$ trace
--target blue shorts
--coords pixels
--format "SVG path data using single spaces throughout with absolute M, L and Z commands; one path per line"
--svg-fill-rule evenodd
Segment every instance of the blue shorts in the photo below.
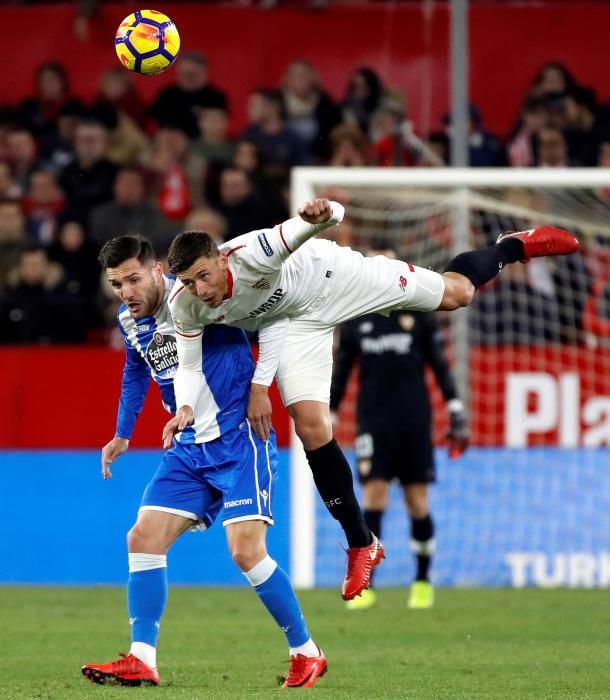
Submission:
M 220 512 L 223 525 L 246 520 L 261 520 L 273 525 L 272 498 L 277 471 L 277 452 L 274 433 L 266 443 L 256 436 L 247 420 L 239 427 L 210 442 L 184 445 L 174 441 L 174 447 L 166 452 L 157 471 L 145 489 L 139 510 L 158 510 L 172 513 L 194 520 L 204 529 L 211 526 Z

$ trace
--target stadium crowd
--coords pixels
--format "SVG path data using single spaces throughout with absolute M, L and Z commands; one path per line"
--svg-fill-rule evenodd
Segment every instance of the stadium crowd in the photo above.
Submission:
M 62 343 L 109 342 L 117 305 L 102 281 L 96 258 L 100 247 L 113 236 L 140 233 L 150 238 L 159 253 L 164 254 L 176 232 L 185 229 L 203 229 L 224 241 L 251 229 L 274 225 L 288 216 L 289 173 L 292 166 L 307 164 L 338 166 L 442 166 L 448 163 L 450 120 L 445 117 L 442 130 L 420 136 L 406 113 L 404 95 L 390 87 L 369 67 L 357 67 L 348 77 L 343 101 L 332 100 L 311 63 L 298 59 L 287 64 L 282 84 L 256 90 L 248 98 L 249 125 L 240 134 L 229 134 L 229 103 L 221 86 L 215 86 L 204 55 L 185 51 L 174 68 L 175 83 L 162 89 L 151 104 L 145 104 L 135 89 L 129 72 L 118 66 L 100 76 L 98 97 L 90 104 L 73 94 L 65 66 L 53 62 L 39 66 L 32 96 L 18 104 L 0 105 L 0 312 L 3 343 Z M 519 166 L 523 167 L 608 166 L 610 162 L 610 106 L 599 104 L 593 90 L 580 84 L 565 66 L 550 62 L 542 67 L 530 86 L 511 133 L 504 140 L 489 132 L 476 105 L 470 107 L 469 157 L 472 166 Z M 593 275 L 585 271 L 584 296 L 593 288 L 603 303 L 597 304 L 607 329 L 608 285 L 594 286 Z M 581 306 L 596 324 L 597 314 L 583 298 Z

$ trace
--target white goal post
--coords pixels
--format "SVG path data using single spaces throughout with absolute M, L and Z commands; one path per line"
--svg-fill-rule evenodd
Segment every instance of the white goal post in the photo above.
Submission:
M 333 196 L 333 190 L 345 199 L 348 217 L 355 208 L 367 236 L 373 236 L 378 228 L 397 241 L 401 225 L 413 239 L 403 239 L 411 252 L 408 261 L 437 269 L 458 252 L 483 245 L 483 231 L 487 241 L 503 230 L 521 230 L 522 222 L 557 225 L 575 232 L 583 239 L 610 241 L 610 169 L 561 169 L 363 168 L 297 167 L 291 171 L 291 205 L 293 216 L 304 202 L 316 196 Z M 318 548 L 326 544 L 316 541 L 316 511 L 318 498 L 300 442 L 293 436 L 291 451 L 291 533 L 290 538 L 291 574 L 295 587 L 306 588 L 316 584 L 315 568 Z M 470 325 L 465 310 L 451 314 L 449 327 L 453 349 L 453 361 L 462 395 L 467 397 L 472 385 L 471 372 L 479 372 L 470 355 L 471 346 L 482 343 Z M 537 328 L 520 330 L 520 336 L 513 336 L 504 328 L 487 343 L 494 347 L 502 343 L 507 347 L 518 345 L 537 347 L 543 336 L 556 334 L 553 348 L 563 347 L 565 330 L 558 320 L 550 330 L 542 324 L 539 339 Z M 561 416 L 556 419 L 563 436 L 578 434 L 568 439 L 547 431 L 546 444 L 563 446 L 588 444 L 578 439 L 584 429 L 564 426 L 570 417 Z M 440 216 L 446 250 L 439 251 L 443 246 L 427 240 L 431 227 L 437 236 Z M 418 260 L 417 251 L 424 251 L 424 262 Z M 511 408 L 502 404 L 502 418 Z M 546 419 L 542 414 L 536 417 L 542 425 Z M 528 444 L 526 435 L 524 446 L 542 444 L 534 441 Z M 353 209 L 352 192 L 358 202 Z M 351 245 L 358 248 L 361 238 Z

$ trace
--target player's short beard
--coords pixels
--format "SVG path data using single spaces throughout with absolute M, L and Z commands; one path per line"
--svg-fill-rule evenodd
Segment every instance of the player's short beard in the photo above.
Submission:
M 151 270 L 150 276 L 151 276 L 151 288 L 146 292 L 144 302 L 142 306 L 142 313 L 137 316 L 144 317 L 153 315 L 160 305 L 161 299 L 161 292 Z

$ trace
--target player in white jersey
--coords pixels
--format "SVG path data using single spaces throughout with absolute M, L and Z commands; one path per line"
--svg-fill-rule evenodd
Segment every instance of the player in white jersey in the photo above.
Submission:
M 157 637 L 167 595 L 167 551 L 188 528 L 209 528 L 218 518 L 225 527 L 231 556 L 287 638 L 291 663 L 284 687 L 311 687 L 328 668 L 323 653 L 312 640 L 288 576 L 267 553 L 265 541 L 268 526 L 273 524 L 272 508 L 277 461 L 274 433 L 263 441 L 251 431 L 246 416 L 249 391 L 254 367 L 249 344 L 242 330 L 217 325 L 200 342 L 203 371 L 194 405 L 197 418 L 164 454 L 161 464 L 145 490 L 136 522 L 128 535 L 129 564 L 128 603 L 132 642 L 130 653 L 115 662 L 84 665 L 81 673 L 93 682 L 127 685 L 159 684 L 159 675 L 156 666 Z M 117 317 L 125 338 L 126 356 L 116 437 L 104 449 L 102 457 L 103 477 L 110 478 L 109 463 L 124 452 L 152 376 L 160 385 L 168 408 L 175 408 L 172 379 L 177 364 L 174 326 L 168 323 L 167 297 L 175 280 L 164 275 L 148 241 L 127 235 L 109 241 L 100 252 L 100 262 L 116 295 L 124 302 Z
M 168 257 L 170 268 L 181 281 L 170 297 L 170 308 L 177 331 L 179 366 L 175 382 L 178 413 L 165 430 L 165 439 L 192 422 L 194 399 L 200 377 L 200 337 L 206 325 L 227 324 L 259 330 L 260 354 L 252 385 L 248 415 L 255 429 L 263 437 L 267 434 L 271 410 L 267 392 L 274 375 L 303 445 L 318 489 L 331 514 L 341 523 L 348 540 L 348 569 L 342 592 L 344 599 L 352 599 L 368 586 L 371 572 L 383 557 L 383 547 L 367 528 L 354 494 L 350 467 L 333 438 L 329 409 L 333 329 L 338 323 L 369 313 L 405 309 L 425 311 L 457 309 L 470 303 L 477 287 L 493 278 L 505 264 L 545 255 L 568 254 L 578 249 L 578 242 L 570 233 L 550 227 L 502 236 L 496 245 L 462 254 L 453 259 L 443 274 L 380 256 L 369 258 L 325 240 L 310 240 L 316 234 L 342 221 L 344 207 L 321 197 L 305 203 L 297 216 L 272 229 L 259 230 L 240 236 L 217 248 L 209 236 L 200 232 L 185 232 L 174 239 Z

